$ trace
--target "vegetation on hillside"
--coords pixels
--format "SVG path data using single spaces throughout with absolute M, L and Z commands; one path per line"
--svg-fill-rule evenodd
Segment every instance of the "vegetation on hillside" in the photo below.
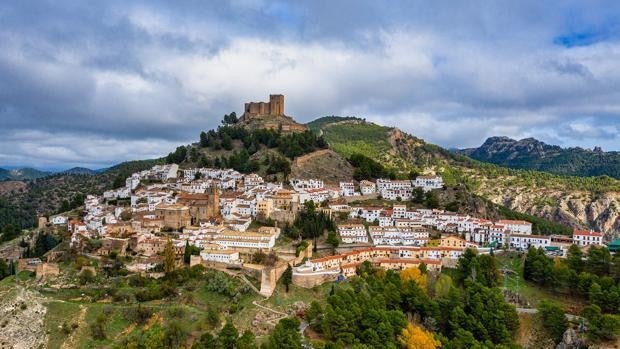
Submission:
M 490 137 L 480 147 L 458 151 L 459 153 L 475 159 L 511 168 L 543 171 L 561 175 L 584 176 L 599 176 L 606 175 L 620 180 L 620 152 L 604 152 L 599 149 L 593 150 L 578 148 L 562 148 L 558 146 L 549 145 L 532 138 L 523 139 L 518 141 L 507 137 Z
M 493 256 L 478 256 L 471 250 L 459 260 L 458 269 L 452 270 L 453 278 L 445 274 L 427 281 L 428 275 L 421 273 L 398 272 L 374 268 L 370 262 L 364 262 L 357 270 L 358 277 L 353 277 L 347 285 L 339 286 L 327 299 L 327 304 L 323 306 L 317 302 L 312 302 L 306 318 L 312 328 L 338 347 L 348 347 L 397 348 L 410 342 L 411 335 L 427 344 L 424 348 L 437 348 L 441 343 L 444 348 L 460 348 L 508 346 L 513 345 L 513 336 L 518 327 L 516 308 L 505 301 L 497 285 L 500 274 Z M 476 272 L 472 271 L 471 265 L 477 265 Z
M 166 157 L 166 162 L 187 165 L 222 168 L 232 168 L 242 173 L 258 172 L 264 175 L 273 175 L 280 174 L 286 179 L 291 171 L 291 160 L 299 156 L 327 148 L 327 143 L 320 137 L 309 131 L 290 133 L 284 133 L 270 129 L 251 129 L 239 124 L 235 114 L 231 113 L 224 116 L 222 123 L 216 130 L 202 131 L 198 144 L 178 147 Z
M 312 131 L 318 134 L 324 126 L 337 122 L 353 120 L 354 121 L 362 121 L 364 120 L 356 117 L 351 117 L 329 116 L 318 118 L 306 124 L 307 127 Z
M 82 205 L 86 194 L 101 194 L 106 190 L 125 184 L 125 180 L 131 173 L 150 168 L 156 164 L 163 163 L 160 159 L 149 160 L 129 161 L 112 167 L 97 175 L 71 174 L 56 174 L 26 182 L 27 186 L 24 190 L 10 193 L 0 198 L 0 228 L 8 224 L 13 224 L 22 228 L 32 228 L 36 223 L 37 216 L 47 216 L 72 209 Z
M 563 260 L 553 260 L 546 256 L 542 249 L 530 248 L 525 257 L 523 270 L 525 279 L 561 296 L 566 295 L 581 297 L 587 301 L 587 305 L 582 311 L 582 315 L 589 323 L 587 335 L 592 341 L 613 340 L 620 332 L 620 288 L 620 255 L 612 256 L 607 248 L 591 246 L 585 255 L 577 246 L 573 245 L 569 249 L 567 258 Z M 544 304 L 542 313 L 545 326 L 557 342 L 561 339 L 560 328 L 566 328 L 554 313 L 553 305 Z
M 322 211 L 317 210 L 313 201 L 306 201 L 304 204 L 304 208 L 295 219 L 292 224 L 286 224 L 282 229 L 282 234 L 290 238 L 299 240 L 304 239 L 314 239 L 314 248 L 317 249 L 317 239 L 325 234 L 325 232 L 336 232 L 336 225 L 333 219 L 328 215 Z
M 0 181 L 5 180 L 29 180 L 43 177 L 47 176 L 51 174 L 51 172 L 43 171 L 31 168 L 23 168 L 8 170 L 0 167 Z

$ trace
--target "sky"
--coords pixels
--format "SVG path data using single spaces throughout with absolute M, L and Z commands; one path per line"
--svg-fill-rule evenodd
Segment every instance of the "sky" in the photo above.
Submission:
M 268 101 L 268 94 L 285 94 L 285 113 L 304 123 L 325 115 L 355 116 L 400 129 L 443 147 L 475 147 L 491 136 L 534 137 L 551 144 L 620 151 L 620 3 L 616 1 L 317 1 L 272 1 L 250 0 L 216 1 L 49 1 L 7 0 L 0 7 L 0 167 L 31 166 L 39 168 L 104 167 L 126 160 L 153 158 L 167 154 L 177 146 L 197 141 L 200 131 L 216 127 L 224 114 L 234 111 L 241 115 L 244 101 Z

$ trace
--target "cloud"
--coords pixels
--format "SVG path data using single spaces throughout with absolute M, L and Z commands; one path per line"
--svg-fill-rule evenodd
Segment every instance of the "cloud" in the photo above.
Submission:
M 355 115 L 398 127 L 445 147 L 477 146 L 488 136 L 507 135 L 516 138 L 533 136 L 566 146 L 599 146 L 620 151 L 616 128 L 620 121 L 620 45 L 613 20 L 620 12 L 613 2 L 553 5 L 531 1 L 512 3 L 465 2 L 446 5 L 412 1 L 387 5 L 374 2 L 314 2 L 298 3 L 246 0 L 224 3 L 113 1 L 95 4 L 11 1 L 0 10 L 0 117 L 3 138 L 0 142 L 0 165 L 58 166 L 81 164 L 102 166 L 125 160 L 164 155 L 178 145 L 195 141 L 200 130 L 215 127 L 225 112 L 240 111 L 245 100 L 265 100 L 270 92 L 286 94 L 286 112 L 305 122 L 324 115 Z M 608 33 L 585 45 L 558 44 L 558 39 L 592 28 Z

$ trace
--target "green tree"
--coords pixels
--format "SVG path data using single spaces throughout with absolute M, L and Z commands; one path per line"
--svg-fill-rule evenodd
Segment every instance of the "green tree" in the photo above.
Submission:
M 246 330 L 238 340 L 237 342 L 236 349 L 253 349 L 258 348 L 256 342 L 255 336 L 254 335 L 251 331 L 247 330 Z
M 209 307 L 206 312 L 206 315 L 205 315 L 207 323 L 211 328 L 215 328 L 219 326 L 220 324 L 220 314 L 218 310 L 214 307 Z
M 579 273 L 583 270 L 584 265 L 583 256 L 581 249 L 576 245 L 572 244 L 569 248 L 567 252 L 567 256 L 566 261 L 569 267 L 576 272 Z
M 332 255 L 334 255 L 336 250 L 337 249 L 340 243 L 340 239 L 338 235 L 334 231 L 330 231 L 327 236 L 326 243 L 332 247 Z
M 524 264 L 524 278 L 542 285 L 551 285 L 553 278 L 553 261 L 547 257 L 543 249 L 530 247 L 527 252 Z
M 221 145 L 223 149 L 228 150 L 232 150 L 233 148 L 232 139 L 230 136 L 226 135 L 224 135 L 221 140 Z
M 289 287 L 292 282 L 292 268 L 290 264 L 289 264 L 286 269 L 282 275 L 283 284 L 284 284 L 286 292 L 288 293 L 289 291 Z
M 200 255 L 200 248 L 192 244 L 189 244 L 189 241 L 186 241 L 186 244 L 184 252 L 184 262 L 185 264 L 189 264 L 191 259 L 192 254 L 196 256 Z
M 555 343 L 559 343 L 562 339 L 564 333 L 568 327 L 568 320 L 567 320 L 563 310 L 558 306 L 550 302 L 546 301 L 541 301 L 539 304 L 538 309 L 542 320 L 542 324 L 545 329 L 552 337 Z
M 90 323 L 89 327 L 91 335 L 95 340 L 102 340 L 106 338 L 105 330 L 105 326 L 107 321 L 107 317 L 103 314 L 99 314 L 95 319 L 95 320 Z
M 164 249 L 164 270 L 166 274 L 173 272 L 175 268 L 176 258 L 174 250 L 172 243 L 172 239 L 168 238 Z
M 413 191 L 413 196 L 412 201 L 415 203 L 420 204 L 424 203 L 425 198 L 425 194 L 423 189 L 420 187 L 416 187 Z
M 593 245 L 589 248 L 586 264 L 586 269 L 591 273 L 601 276 L 609 275 L 611 268 L 611 255 L 609 251 L 606 247 L 598 247 Z
M 200 146 L 204 148 L 209 146 L 208 137 L 207 133 L 203 131 L 200 134 Z
M 11 271 L 9 265 L 3 260 L 5 259 L 0 258 L 0 280 L 3 279 L 8 276 L 11 275 Z
M 185 343 L 189 335 L 188 330 L 177 321 L 175 320 L 173 321 L 169 321 L 166 326 L 163 333 L 163 340 L 162 342 L 163 348 L 185 348 Z
M 239 335 L 238 331 L 234 325 L 228 320 L 218 335 L 218 340 L 222 343 L 223 348 L 228 349 L 234 349 L 237 343 Z
M 187 155 L 187 148 L 184 146 L 178 146 L 174 152 L 168 154 L 166 158 L 166 163 L 170 163 L 168 164 L 174 163 L 179 164 L 183 162 L 186 159 Z
M 493 287 L 498 286 L 501 278 L 501 274 L 499 268 L 497 260 L 493 255 L 486 254 L 477 256 L 477 266 L 476 279 L 484 285 L 488 287 Z
M 309 308 L 308 309 L 305 314 L 305 318 L 311 328 L 315 329 L 315 330 L 319 328 L 320 323 L 323 310 L 320 304 L 316 301 L 312 301 Z
M 434 191 L 432 190 L 425 193 L 425 206 L 428 208 L 434 209 L 439 207 L 439 199 L 438 194 Z
M 222 347 L 221 342 L 209 332 L 204 332 L 201 336 L 197 342 L 196 342 L 192 345 L 192 349 L 218 349 Z
M 278 322 L 274 330 L 269 337 L 265 347 L 269 349 L 298 349 L 302 348 L 301 341 L 301 336 L 299 330 L 300 321 L 296 318 L 284 318 Z

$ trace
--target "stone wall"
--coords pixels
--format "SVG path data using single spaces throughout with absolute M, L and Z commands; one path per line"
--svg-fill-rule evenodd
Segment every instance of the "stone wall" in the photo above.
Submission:
M 292 283 L 295 285 L 306 288 L 312 288 L 314 287 L 330 281 L 336 281 L 341 272 L 337 271 L 334 271 L 332 272 L 305 273 L 301 274 L 293 273 Z
M 283 116 L 284 114 L 284 95 L 270 95 L 270 102 L 251 102 L 245 103 L 244 112 L 243 117 L 245 120 L 264 115 Z
M 50 279 L 55 278 L 60 274 L 60 270 L 58 264 L 52 263 L 41 263 L 36 266 L 36 270 L 35 270 L 37 281 L 41 281 L 45 279 Z

